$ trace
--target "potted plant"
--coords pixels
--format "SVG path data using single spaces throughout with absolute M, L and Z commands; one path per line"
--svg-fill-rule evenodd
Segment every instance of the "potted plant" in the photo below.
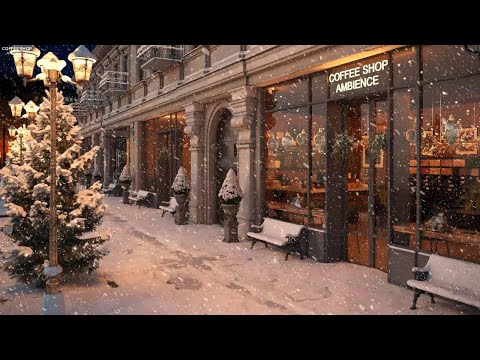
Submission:
M 224 225 L 224 242 L 238 242 L 238 226 L 237 215 L 241 200 L 242 200 L 243 196 L 241 189 L 238 182 L 238 179 L 234 170 L 230 169 L 227 174 L 218 195 L 220 199 L 221 205 L 225 214 Z
M 125 165 L 123 169 L 119 178 L 119 182 L 122 186 L 123 188 L 123 203 L 128 205 L 129 201 L 128 199 L 129 195 L 129 188 L 132 181 L 132 178 L 130 174 L 129 169 L 127 165 Z
M 346 159 L 349 154 L 353 151 L 355 144 L 355 139 L 351 136 L 349 136 L 347 132 L 343 132 L 345 133 L 336 134 L 333 144 L 333 153 L 339 155 L 341 158 Z
M 374 138 L 373 142 L 372 143 L 372 149 L 374 157 L 375 162 L 379 162 L 380 156 L 382 150 L 384 151 L 387 147 L 387 134 L 385 133 L 377 133 Z
M 187 208 L 186 203 L 187 203 L 190 190 L 190 186 L 188 182 L 186 171 L 183 167 L 180 167 L 171 188 L 174 194 L 175 199 L 177 200 L 178 206 L 177 210 L 175 212 L 175 223 L 179 225 L 183 225 L 188 223 Z

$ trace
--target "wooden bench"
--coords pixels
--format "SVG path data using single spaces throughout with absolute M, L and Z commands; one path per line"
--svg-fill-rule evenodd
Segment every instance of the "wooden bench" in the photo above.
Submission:
M 430 294 L 431 302 L 435 304 L 434 295 L 435 295 L 480 308 L 480 265 L 455 259 L 444 257 L 438 255 L 432 254 L 424 268 L 416 267 L 412 269 L 414 275 L 414 279 L 408 280 L 407 285 L 414 289 L 414 294 L 413 303 L 410 309 L 414 311 L 418 299 L 421 294 Z
M 177 208 L 178 204 L 175 197 L 171 197 L 169 202 L 162 202 L 164 205 L 158 207 L 162 210 L 162 217 L 163 217 L 165 212 L 169 212 L 173 215 L 176 211 L 176 206 Z
M 147 206 L 150 202 L 152 197 L 153 197 L 153 193 L 147 191 L 141 190 L 137 191 L 139 192 L 130 191 L 130 195 L 128 198 L 129 201 L 131 206 L 134 203 L 138 205 L 139 207 L 143 205 Z
M 261 226 L 252 225 L 253 228 L 261 231 L 259 232 L 248 232 L 247 235 L 252 241 L 252 249 L 257 241 L 264 242 L 266 247 L 268 247 L 268 243 L 287 249 L 287 252 L 285 260 L 288 260 L 289 253 L 296 251 L 300 252 L 301 259 L 304 259 L 305 253 L 302 242 L 306 242 L 305 232 L 304 231 L 305 227 L 304 226 L 269 218 L 267 216 Z

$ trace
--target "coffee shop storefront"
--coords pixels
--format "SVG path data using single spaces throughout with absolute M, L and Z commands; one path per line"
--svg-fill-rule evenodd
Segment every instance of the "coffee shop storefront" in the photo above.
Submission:
M 465 46 L 435 45 L 406 47 L 325 70 L 265 88 L 263 92 L 264 119 L 262 123 L 264 163 L 261 182 L 265 185 L 264 207 L 266 216 L 309 226 L 309 255 L 321 261 L 347 261 L 376 268 L 389 273 L 389 281 L 404 286 L 414 265 L 424 266 L 429 253 L 480 263 L 480 140 L 479 136 L 480 68 L 479 55 Z

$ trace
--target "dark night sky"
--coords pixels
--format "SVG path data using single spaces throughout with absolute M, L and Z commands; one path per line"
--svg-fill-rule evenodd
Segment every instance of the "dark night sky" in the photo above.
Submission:
M 43 81 L 29 83 L 26 88 L 23 85 L 21 79 L 17 76 L 12 56 L 4 48 L 14 44 L 0 44 L 0 117 L 8 108 L 5 103 L 9 101 L 15 96 L 19 96 L 25 103 L 30 100 L 27 94 L 35 90 L 40 91 L 44 88 Z M 67 60 L 68 55 L 76 49 L 79 45 L 34 45 L 41 51 L 40 58 L 42 58 L 47 52 L 51 51 L 60 59 L 65 60 L 67 64 L 62 73 L 73 78 L 73 72 L 71 62 Z M 74 87 L 70 85 L 62 85 L 58 88 L 64 91 L 65 95 L 75 93 Z M 34 76 L 40 72 L 38 66 L 35 66 Z M 93 49 L 95 45 L 85 45 L 89 50 Z

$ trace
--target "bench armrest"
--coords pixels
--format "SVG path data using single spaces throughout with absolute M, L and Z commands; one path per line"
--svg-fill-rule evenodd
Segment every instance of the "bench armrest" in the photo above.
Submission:
M 298 237 L 300 236 L 289 234 L 286 235 L 286 236 L 288 239 L 287 243 L 294 243 L 298 241 Z
M 419 281 L 423 281 L 427 280 L 429 275 L 429 271 L 425 268 L 419 267 L 414 267 L 413 266 L 412 271 L 414 275 L 414 279 Z
M 259 233 L 263 230 L 263 226 L 262 225 L 258 225 L 252 224 L 251 227 L 252 232 Z

